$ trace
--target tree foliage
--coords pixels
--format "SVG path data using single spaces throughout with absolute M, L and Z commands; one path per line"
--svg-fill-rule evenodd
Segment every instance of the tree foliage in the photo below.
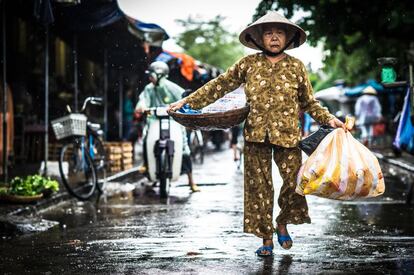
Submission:
M 308 41 L 314 46 L 319 41 L 323 41 L 325 50 L 329 50 L 325 62 L 325 70 L 329 75 L 334 71 L 340 77 L 352 82 L 356 82 L 372 76 L 373 72 L 379 69 L 376 59 L 383 56 L 393 56 L 398 58 L 400 67 L 404 67 L 407 60 L 406 52 L 414 41 L 413 31 L 414 27 L 414 1 L 410 0 L 393 1 L 385 0 L 368 1 L 354 0 L 317 0 L 313 1 L 301 0 L 264 0 L 258 5 L 254 20 L 265 14 L 267 10 L 282 10 L 286 18 L 291 18 L 295 12 L 302 11 L 305 15 L 297 23 L 309 33 Z
M 200 61 L 223 69 L 226 69 L 244 55 L 244 50 L 240 43 L 239 43 L 237 34 L 229 32 L 222 24 L 224 17 L 218 16 L 210 20 L 206 21 L 190 17 L 186 20 L 176 20 L 180 25 L 184 27 L 185 31 L 180 34 L 176 37 L 177 44 L 183 48 L 186 53 Z

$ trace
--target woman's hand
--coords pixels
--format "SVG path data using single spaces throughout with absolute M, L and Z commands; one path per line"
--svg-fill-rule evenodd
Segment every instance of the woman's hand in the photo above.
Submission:
M 328 121 L 328 125 L 334 128 L 343 128 L 346 133 L 349 130 L 345 127 L 347 126 L 341 121 L 338 118 L 334 117 L 332 119 Z
M 181 100 L 171 103 L 168 107 L 168 111 L 175 111 L 179 109 L 185 105 L 186 103 L 185 99 L 181 99 Z

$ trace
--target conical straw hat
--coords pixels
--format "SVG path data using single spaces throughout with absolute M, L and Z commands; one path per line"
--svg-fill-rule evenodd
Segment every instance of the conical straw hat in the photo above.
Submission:
M 256 50 L 260 50 L 252 43 L 248 37 L 250 35 L 252 39 L 254 39 L 257 44 L 263 45 L 262 40 L 262 31 L 263 25 L 268 24 L 282 24 L 286 26 L 287 32 L 287 42 L 293 37 L 296 32 L 299 32 L 299 40 L 296 45 L 295 41 L 287 48 L 290 49 L 297 47 L 305 42 L 307 35 L 303 29 L 275 11 L 268 11 L 266 15 L 263 16 L 244 29 L 240 34 L 239 37 L 240 42 L 245 46 Z
M 367 86 L 367 87 L 363 89 L 362 93 L 365 94 L 373 95 L 377 95 L 377 91 L 371 86 Z

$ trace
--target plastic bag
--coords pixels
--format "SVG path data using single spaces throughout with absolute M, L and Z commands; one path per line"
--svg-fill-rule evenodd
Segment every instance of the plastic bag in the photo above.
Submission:
M 297 179 L 296 192 L 301 195 L 314 195 L 326 198 L 342 200 L 350 200 L 360 198 L 374 197 L 384 193 L 385 187 L 383 175 L 377 159 L 369 150 L 352 136 L 349 130 L 346 134 L 342 127 L 334 130 L 324 138 L 317 148 L 304 163 L 301 167 Z
M 185 105 L 181 107 L 178 111 L 178 112 L 186 114 L 200 114 L 201 112 L 202 111 L 192 109 L 189 105 L 190 104 L 185 104 Z
M 412 154 L 414 154 L 414 125 L 411 120 L 410 117 L 411 102 L 410 101 L 410 89 L 408 89 L 405 97 L 402 112 L 401 118 L 398 126 L 397 133 L 394 140 L 393 145 L 399 149 L 403 149 Z
M 299 148 L 307 154 L 308 156 L 312 154 L 316 149 L 322 140 L 330 133 L 335 129 L 331 127 L 326 125 L 322 125 L 318 130 L 299 142 Z

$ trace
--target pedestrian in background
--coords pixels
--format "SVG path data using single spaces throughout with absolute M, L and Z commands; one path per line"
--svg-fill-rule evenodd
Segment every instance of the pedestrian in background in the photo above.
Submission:
M 299 111 L 307 111 L 319 124 L 328 124 L 333 127 L 341 127 L 345 129 L 345 125 L 320 105 L 313 95 L 313 91 L 304 64 L 299 60 L 285 53 L 285 49 L 292 49 L 304 43 L 306 39 L 306 33 L 298 26 L 273 10 L 264 15 L 241 32 L 239 39 L 244 46 L 262 51 L 244 57 L 215 79 L 209 82 L 188 97 L 170 105 L 170 110 L 177 110 L 187 103 L 194 109 L 201 109 L 232 91 L 244 83 L 247 101 L 250 105 L 250 111 L 245 122 L 244 131 L 245 146 L 244 151 L 244 232 L 253 234 L 263 240 L 263 245 L 255 252 L 260 256 L 270 256 L 273 252 L 273 235 L 276 231 L 279 244 L 287 250 L 292 246 L 292 240 L 287 230 L 287 224 L 299 224 L 311 222 L 305 197 L 295 193 L 296 179 L 301 163 L 301 150 L 297 147 L 301 137 L 301 131 L 299 125 Z M 271 170 L 272 155 L 279 169 L 283 182 L 278 201 L 280 209 L 275 228 L 273 224 L 273 209 L 274 193 Z
M 355 115 L 357 120 L 357 124 L 361 131 L 361 139 L 363 144 L 368 147 L 372 145 L 372 142 L 374 126 L 376 123 L 380 122 L 382 116 L 381 113 L 381 106 L 379 101 L 377 97 L 377 91 L 371 86 L 369 86 L 364 89 L 362 93 L 363 95 L 358 98 L 355 105 Z
M 240 125 L 238 125 L 231 128 L 231 139 L 230 144 L 233 151 L 233 158 L 235 162 L 239 160 L 240 158 L 237 148 L 238 140 L 238 136 L 240 135 L 241 129 Z
M 134 112 L 134 104 L 133 100 L 134 96 L 132 88 L 128 88 L 126 94 L 123 104 L 123 108 L 122 112 L 123 116 L 123 139 L 126 140 L 130 140 L 131 133 L 133 124 Z

